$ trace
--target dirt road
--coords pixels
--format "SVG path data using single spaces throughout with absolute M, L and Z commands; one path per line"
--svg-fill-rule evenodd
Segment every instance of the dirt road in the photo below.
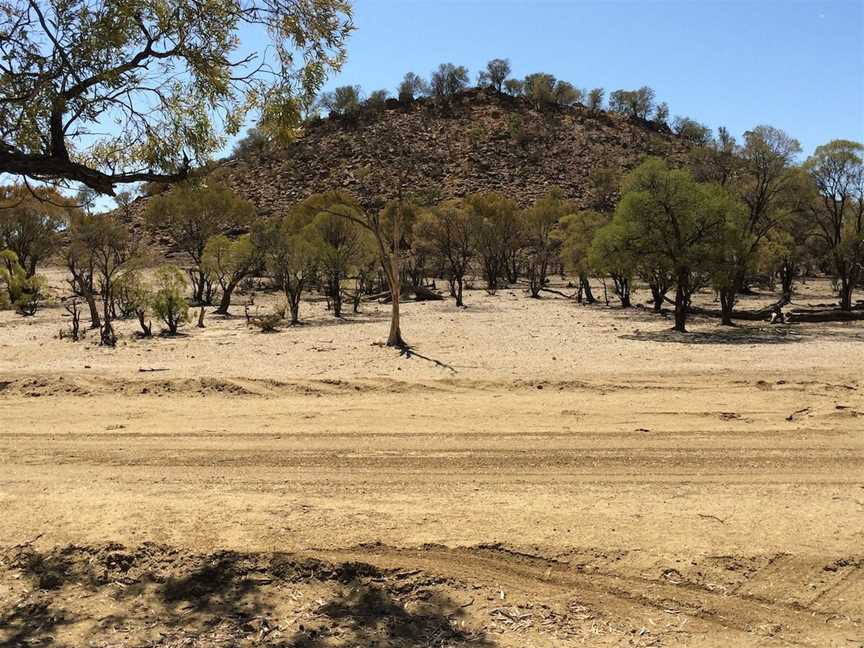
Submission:
M 762 374 L 733 379 L 704 375 L 580 382 L 468 383 L 453 378 L 419 384 L 385 380 L 280 382 L 252 380 L 104 381 L 69 376 L 10 381 L 0 402 L 0 413 L 8 426 L 0 438 L 3 467 L 1 544 L 9 546 L 46 533 L 52 545 L 98 546 L 107 539 L 132 547 L 148 541 L 205 554 L 225 548 L 246 552 L 311 554 L 333 562 L 362 561 L 391 574 L 410 569 L 447 580 L 451 596 L 490 591 L 485 613 L 473 609 L 470 623 L 487 631 L 496 618 L 503 631 L 493 645 L 560 645 L 562 624 L 570 628 L 569 640 L 585 639 L 600 617 L 610 623 L 596 635 L 613 644 L 635 631 L 642 645 L 781 645 L 851 645 L 864 638 L 864 397 L 847 375 L 793 382 Z M 558 619 L 575 604 L 591 611 L 583 623 Z M 547 605 L 553 621 L 535 619 L 537 604 Z M 560 632 L 542 643 L 544 628 Z M 518 622 L 530 609 L 532 624 Z
M 442 365 L 373 346 L 383 329 L 380 309 L 338 326 L 310 326 L 269 336 L 251 334 L 238 319 L 210 319 L 207 330 L 172 340 L 134 341 L 127 337 L 115 351 L 50 338 L 61 325 L 54 310 L 27 322 L 0 317 L 0 646 L 83 645 L 378 647 L 739 646 L 864 646 L 864 363 L 861 326 L 719 329 L 711 322 L 695 322 L 686 347 L 653 315 L 582 309 L 568 303 L 471 294 L 472 307 L 462 313 L 445 304 L 406 306 L 409 330 Z

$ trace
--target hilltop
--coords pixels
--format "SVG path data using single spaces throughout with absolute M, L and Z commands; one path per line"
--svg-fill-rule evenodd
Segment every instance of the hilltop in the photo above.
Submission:
M 538 111 L 527 99 L 505 95 L 489 89 L 470 89 L 456 95 L 445 111 L 428 99 L 405 103 L 390 99 L 380 113 L 353 118 L 339 117 L 317 120 L 306 127 L 302 135 L 287 145 L 253 152 L 217 163 L 214 168 L 236 192 L 253 202 L 263 216 L 278 212 L 314 193 L 337 188 L 353 193 L 367 208 L 377 206 L 395 195 L 396 183 L 386 180 L 404 172 L 408 191 L 437 201 L 477 192 L 499 191 L 526 207 L 553 187 L 561 187 L 566 197 L 587 208 L 592 203 L 592 173 L 607 170 L 615 177 L 636 165 L 646 154 L 680 160 L 692 145 L 671 133 L 665 125 L 580 106 L 568 107 L 552 106 Z M 410 151 L 407 170 L 404 151 L 393 150 L 392 141 L 398 141 Z M 137 201 L 135 214 L 146 199 Z

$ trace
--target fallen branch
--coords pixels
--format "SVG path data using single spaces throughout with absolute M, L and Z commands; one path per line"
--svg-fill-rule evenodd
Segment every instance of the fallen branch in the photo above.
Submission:
M 541 292 L 549 292 L 563 297 L 567 299 L 575 299 L 578 294 L 568 295 L 558 290 L 547 288 L 541 288 Z

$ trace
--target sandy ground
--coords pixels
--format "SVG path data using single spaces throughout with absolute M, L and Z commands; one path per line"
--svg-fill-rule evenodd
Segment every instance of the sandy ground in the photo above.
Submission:
M 185 337 L 136 340 L 132 322 L 120 324 L 121 344 L 114 350 L 99 348 L 95 336 L 75 344 L 56 336 L 67 320 L 61 307 L 46 308 L 31 319 L 0 314 L 0 645 L 538 646 L 864 646 L 864 323 L 721 328 L 713 321 L 694 320 L 686 338 L 669 332 L 670 322 L 646 311 L 584 306 L 560 298 L 528 299 L 518 290 L 468 292 L 464 311 L 448 301 L 405 304 L 403 330 L 419 355 L 405 356 L 380 346 L 387 329 L 387 305 L 370 304 L 339 323 L 318 302 L 303 304 L 307 325 L 266 335 L 247 329 L 242 317 L 206 319 L 206 329 L 187 328 Z M 803 286 L 799 304 L 830 302 L 827 283 Z

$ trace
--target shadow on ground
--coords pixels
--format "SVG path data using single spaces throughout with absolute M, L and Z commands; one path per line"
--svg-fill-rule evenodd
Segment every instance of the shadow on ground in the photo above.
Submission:
M 715 330 L 682 333 L 670 330 L 654 331 L 638 331 L 632 334 L 620 335 L 621 339 L 629 340 L 694 345 L 765 345 L 798 343 L 806 340 L 811 336 L 786 326 L 759 328 L 748 327 L 732 328 L 719 328 Z
M 147 543 L 131 551 L 116 543 L 94 547 L 69 546 L 40 551 L 26 543 L 0 552 L 0 647 L 47 646 L 233 646 L 244 645 L 316 648 L 335 646 L 394 646 L 412 648 L 443 645 L 462 648 L 490 648 L 495 645 L 480 631 L 471 631 L 464 622 L 464 609 L 453 598 L 443 581 L 417 576 L 416 572 L 384 571 L 363 563 L 333 563 L 283 554 L 244 554 L 226 551 L 200 555 Z
M 482 648 L 495 646 L 482 633 L 465 630 L 461 625 L 464 610 L 447 596 L 426 592 L 407 605 L 378 585 L 365 585 L 325 602 L 316 612 L 321 617 L 317 627 L 298 629 L 287 644 L 299 648 L 323 648 L 334 645 L 357 646 L 397 646 L 407 648 L 424 648 L 430 646 L 457 646 L 467 648 Z

